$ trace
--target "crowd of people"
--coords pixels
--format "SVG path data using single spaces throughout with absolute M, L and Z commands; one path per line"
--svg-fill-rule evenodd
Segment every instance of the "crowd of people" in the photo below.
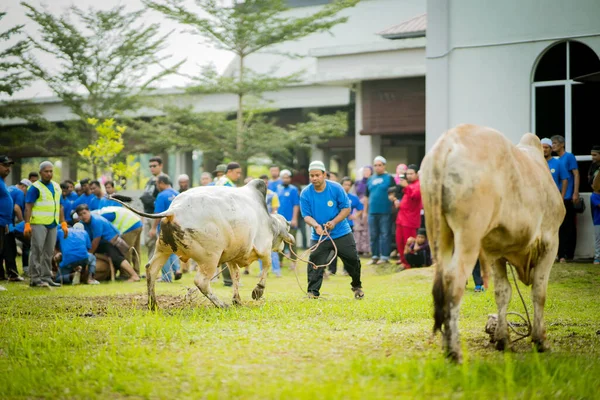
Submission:
M 100 280 L 116 279 L 140 281 L 140 256 L 142 235 L 151 259 L 161 225 L 158 219 L 142 219 L 108 196 L 116 194 L 114 182 L 83 179 L 77 183 L 66 179 L 60 185 L 53 181 L 53 164 L 47 160 L 41 163 L 38 172 L 33 172 L 14 186 L 6 187 L 4 179 L 10 172 L 12 160 L 3 154 L 0 162 L 0 280 L 24 281 L 17 268 L 18 244 L 21 250 L 23 271 L 33 287 L 59 286 L 66 283 L 98 284 Z M 420 188 L 418 165 L 396 165 L 395 174 L 387 173 L 387 159 L 377 155 L 372 164 L 359 168 L 356 181 L 348 177 L 338 178 L 337 174 L 327 170 L 322 162 L 314 161 L 308 168 L 296 174 L 274 165 L 269 169 L 270 176 L 261 175 L 268 188 L 266 199 L 268 212 L 281 215 L 290 223 L 290 233 L 295 237 L 300 233 L 299 247 L 308 248 L 321 239 L 325 229 L 333 241 L 321 245 L 310 257 L 316 265 L 328 265 L 327 269 L 308 269 L 308 295 L 318 299 L 322 280 L 339 272 L 352 278 L 352 288 L 357 299 L 363 296 L 360 280 L 360 256 L 370 257 L 368 264 L 377 266 L 395 262 L 400 270 L 431 266 L 432 258 L 427 238 Z M 573 260 L 576 246 L 576 214 L 586 209 L 579 195 L 580 177 L 577 162 L 573 154 L 566 152 L 562 135 L 540 140 L 551 174 L 563 198 L 567 213 L 560 229 L 557 261 L 563 263 Z M 170 177 L 163 173 L 163 163 L 161 157 L 152 157 L 149 163 L 151 176 L 140 198 L 146 213 L 159 213 L 167 210 L 175 197 L 191 188 L 190 177 L 184 174 L 177 178 L 178 190 L 174 189 Z M 587 178 L 593 190 L 590 205 L 595 232 L 594 264 L 600 264 L 600 145 L 591 149 L 592 162 Z M 201 186 L 237 187 L 242 174 L 240 163 L 219 164 L 212 173 L 201 173 Z M 161 281 L 172 282 L 193 267 L 193 262 L 183 263 L 173 254 L 163 267 Z M 282 254 L 272 253 L 272 272 L 281 277 Z M 477 292 L 484 289 L 477 263 L 473 275 Z M 228 269 L 222 265 L 222 278 L 225 286 L 233 285 Z M 296 248 L 287 245 L 283 254 L 293 258 Z M 338 268 L 333 244 L 344 268 Z M 290 261 L 289 269 L 296 269 L 295 263 Z M 245 183 L 254 178 L 246 177 Z

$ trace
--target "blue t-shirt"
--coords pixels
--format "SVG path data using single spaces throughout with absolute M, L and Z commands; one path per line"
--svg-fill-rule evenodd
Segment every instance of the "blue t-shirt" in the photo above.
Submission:
M 116 214 L 115 212 L 111 212 L 109 213 L 103 213 L 102 216 L 107 220 L 112 223 L 115 219 L 116 218 Z M 139 228 L 142 228 L 143 226 L 140 220 L 131 227 L 124 232 L 120 234 L 124 234 Z
M 28 189 L 26 196 L 26 200 L 25 198 L 26 203 L 32 203 L 32 204 L 36 202 L 40 195 L 39 191 L 35 186 L 31 185 Z M 46 183 L 40 180 L 41 183 L 48 188 L 52 195 L 53 197 L 55 193 L 54 188 L 52 181 Z M 50 229 L 55 227 L 57 226 L 56 222 L 51 223 L 53 224 L 45 225 L 45 226 Z
M 100 200 L 99 205 L 99 209 L 106 207 L 121 207 L 123 206 L 119 203 L 113 200 L 106 197 L 104 197 Z
M 395 186 L 395 182 L 390 174 L 386 173 L 380 175 L 374 175 L 369 178 L 367 182 L 367 193 L 369 203 L 368 214 L 389 214 L 392 212 L 391 203 L 388 197 L 388 188 Z
M 282 215 L 289 223 L 293 217 L 293 212 L 294 206 L 300 206 L 299 198 L 299 194 L 298 190 L 295 186 L 290 184 L 287 187 L 282 184 L 277 186 L 277 190 L 276 192 L 279 198 L 280 206 L 278 210 L 278 214 Z
M 64 267 L 70 264 L 78 262 L 82 260 L 87 260 L 88 256 L 88 252 L 91 248 L 91 241 L 87 231 L 69 228 L 68 233 L 68 237 L 65 239 L 63 234 L 57 234 L 57 243 L 62 253 L 62 260 L 58 267 Z
M 351 212 L 350 216 L 355 210 L 358 211 L 362 211 L 364 208 L 364 206 L 360 200 L 357 196 L 351 193 L 347 193 L 347 195 L 350 201 L 351 207 Z M 352 220 L 348 219 L 348 222 L 351 227 L 353 227 L 354 223 Z
M 73 201 L 71 201 L 68 197 L 66 198 L 63 196 L 61 196 L 61 199 L 60 203 L 63 207 L 63 208 L 65 219 L 68 223 L 72 223 L 73 222 L 72 213 L 74 209 L 73 206 Z
M 13 213 L 14 205 L 13 200 L 7 188 L 3 178 L 0 178 L 0 229 L 2 229 L 13 222 Z
M 24 227 L 25 223 L 26 222 L 22 221 L 16 225 L 10 225 L 9 228 L 9 232 L 14 232 L 12 231 L 18 232 L 22 234 L 24 233 Z
M 101 208 L 101 203 L 104 198 L 99 198 L 94 195 L 92 195 L 92 198 L 88 201 L 90 201 L 88 204 L 90 211 L 96 210 Z
M 76 201 L 79 196 L 78 196 L 76 192 L 71 192 L 67 197 L 67 199 L 71 201 L 72 202 Z
M 597 226 L 600 225 L 600 194 L 596 193 L 592 193 L 590 200 L 592 212 L 593 221 L 593 225 Z
M 99 237 L 104 241 L 111 242 L 109 241 L 119 234 L 118 230 L 107 220 L 103 216 L 91 214 L 91 221 L 88 223 L 83 223 L 86 231 L 90 237 L 92 241 L 98 237 Z
M 166 211 L 170 206 L 175 197 L 180 193 L 172 188 L 168 188 L 160 192 L 157 197 L 155 202 L 155 206 L 154 213 L 160 213 Z M 160 222 L 157 229 L 157 235 L 160 230 Z
M 564 165 L 559 160 L 555 158 L 551 158 L 551 159 L 547 161 L 553 179 L 559 190 L 559 192 L 562 191 L 562 181 L 569 178 L 569 174 Z M 566 193 L 568 195 L 568 189 Z
M 562 157 L 559 158 L 560 163 L 565 167 L 568 173 L 568 185 L 565 197 L 564 198 L 568 200 L 572 199 L 574 191 L 574 175 L 572 171 L 578 169 L 578 165 L 575 156 L 571 153 L 565 152 Z
M 87 195 L 83 192 L 73 203 L 73 210 L 77 208 L 77 206 L 78 206 L 82 204 L 87 204 L 91 212 L 92 208 L 92 203 L 96 197 L 94 194 L 91 194 Z
M 280 179 L 276 179 L 278 180 L 270 180 L 268 183 L 267 188 L 272 191 L 276 193 L 277 193 L 277 190 L 278 186 L 282 184 L 282 180 Z
M 9 192 L 13 201 L 13 205 L 18 205 L 21 209 L 24 217 L 25 205 L 25 196 L 22 191 L 22 190 L 15 186 L 11 186 L 7 188 Z
M 333 220 L 344 208 L 350 208 L 350 202 L 342 186 L 338 183 L 327 180 L 325 189 L 320 193 L 315 190 L 312 183 L 303 189 L 300 196 L 300 203 L 301 213 L 303 217 L 309 216 L 322 226 L 327 222 Z M 351 232 L 347 219 L 338 223 L 330 233 L 330 236 L 334 239 L 341 237 Z M 319 238 L 314 228 L 312 228 L 312 240 L 318 240 Z

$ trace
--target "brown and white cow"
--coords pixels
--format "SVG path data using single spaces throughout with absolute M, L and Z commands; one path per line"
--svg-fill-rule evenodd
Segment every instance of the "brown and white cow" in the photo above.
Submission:
M 474 125 L 460 125 L 442 135 L 423 161 L 420 172 L 421 188 L 428 234 L 436 262 L 433 290 L 434 306 L 434 333 L 443 328 L 443 343 L 448 356 L 460 363 L 462 357 L 458 327 L 459 310 L 467 278 L 471 274 L 478 257 L 481 262 L 483 275 L 486 280 L 491 266 L 494 272 L 495 295 L 498 311 L 498 324 L 495 332 L 496 348 L 502 351 L 510 343 L 506 316 L 512 290 L 507 275 L 507 261 L 515 267 L 520 280 L 527 285 L 533 285 L 534 318 L 532 340 L 539 352 L 547 349 L 543 314 L 549 274 L 557 253 L 559 227 L 565 215 L 565 209 L 559 191 L 554 183 L 543 155 L 540 140 L 531 133 L 525 134 L 516 147 L 496 130 Z
M 167 211 L 157 214 L 148 214 L 138 211 L 123 203 L 123 205 L 141 216 L 157 219 L 161 219 L 161 227 L 154 255 L 146 267 L 148 289 L 149 307 L 154 310 L 157 306 L 155 291 L 155 283 L 161 269 L 171 254 L 175 254 L 184 262 L 193 259 L 198 264 L 195 283 L 202 293 L 218 307 L 227 307 L 211 290 L 210 282 L 220 264 L 226 263 L 231 272 L 233 283 L 233 304 L 240 304 L 239 287 L 240 269 L 248 266 L 256 260 L 262 260 L 263 267 L 259 282 L 251 294 L 254 299 L 260 298 L 264 291 L 267 274 L 271 267 L 271 252 L 282 250 L 283 242 L 294 243 L 294 238 L 289 232 L 289 225 L 283 216 L 270 214 L 266 206 L 266 184 L 257 178 L 241 188 L 235 188 L 220 186 L 211 186 L 189 189 L 175 198 Z

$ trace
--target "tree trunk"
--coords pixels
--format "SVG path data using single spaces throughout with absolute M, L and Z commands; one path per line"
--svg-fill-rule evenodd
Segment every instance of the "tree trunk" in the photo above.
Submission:
M 236 140 L 236 152 L 241 155 L 243 148 L 243 135 L 242 137 L 244 127 L 243 126 L 244 121 L 243 120 L 244 117 L 243 112 L 243 95 L 242 90 L 238 90 L 238 95 L 237 123 Z M 240 54 L 239 59 L 239 79 L 240 87 L 242 83 L 244 75 L 244 56 Z M 239 163 L 246 164 L 245 160 L 232 160 Z M 245 176 L 245 171 L 243 171 L 243 175 Z

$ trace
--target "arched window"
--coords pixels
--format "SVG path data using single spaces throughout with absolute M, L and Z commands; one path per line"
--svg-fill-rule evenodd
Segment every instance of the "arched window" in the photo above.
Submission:
M 583 83 L 576 81 L 579 77 L 590 74 L 600 72 L 600 59 L 596 53 L 585 44 L 575 41 L 567 41 L 554 44 L 544 52 L 534 69 L 532 88 L 532 130 L 540 137 L 550 137 L 557 134 L 565 137 L 567 151 L 572 152 L 578 160 L 581 178 L 580 192 L 590 192 L 586 177 L 590 162 L 590 150 L 593 144 L 599 144 L 598 126 L 600 126 L 600 83 Z

